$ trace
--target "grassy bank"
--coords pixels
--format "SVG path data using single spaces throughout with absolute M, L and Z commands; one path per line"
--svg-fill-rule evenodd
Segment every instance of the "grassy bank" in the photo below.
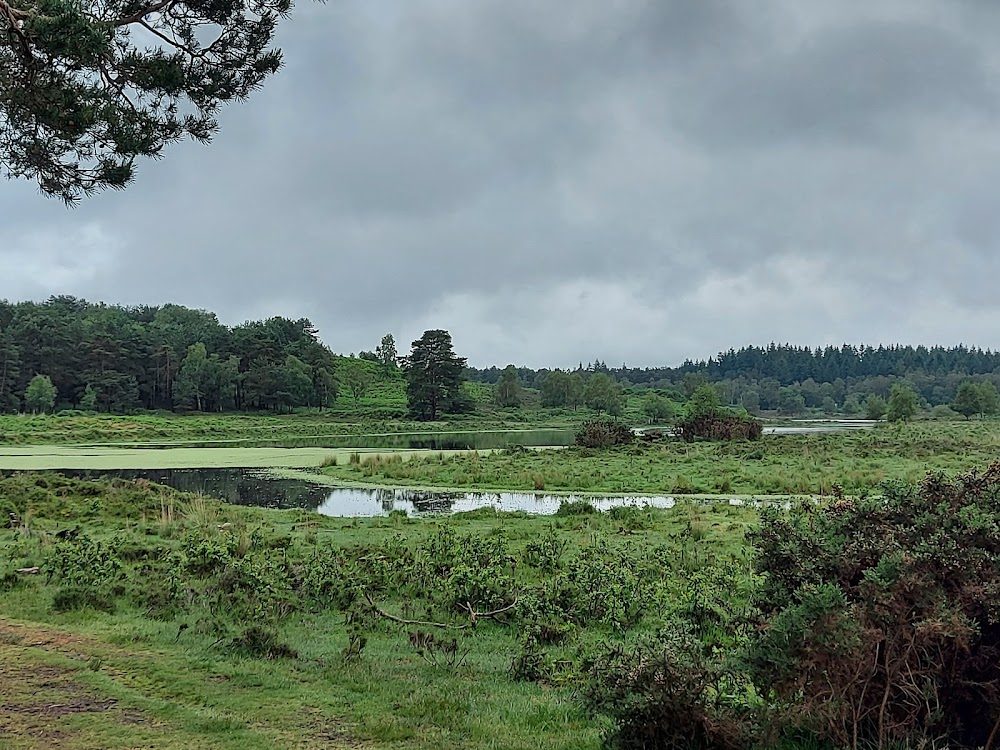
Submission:
M 602 452 L 576 448 L 543 452 L 517 450 L 481 455 L 473 454 L 414 456 L 407 460 L 392 456 L 364 456 L 323 469 L 333 479 L 378 484 L 495 490 L 591 492 L 595 493 L 791 495 L 833 493 L 838 485 L 849 495 L 868 491 L 884 480 L 919 481 L 930 468 L 956 472 L 987 464 L 1000 454 L 1000 421 L 981 422 L 926 422 L 828 434 L 766 436 L 755 442 L 689 444 L 673 441 L 648 446 L 636 445 Z
M 345 747 L 414 748 L 597 748 L 607 723 L 586 711 L 578 695 L 593 654 L 656 629 L 669 618 L 711 611 L 713 623 L 747 600 L 751 579 L 742 535 L 757 519 L 749 509 L 683 505 L 669 511 L 626 509 L 599 515 L 586 506 L 568 505 L 552 519 L 479 512 L 419 522 L 397 515 L 382 519 L 347 520 L 218 504 L 141 482 L 84 482 L 50 474 L 0 478 L 0 519 L 14 513 L 12 528 L 0 529 L 0 684 L 4 684 L 0 747 L 23 748 L 52 746 L 202 748 Z
M 531 412 L 506 412 L 502 410 L 484 409 L 474 414 L 457 416 L 433 423 L 394 419 L 374 419 L 358 415 L 316 411 L 281 415 L 242 414 L 206 415 L 151 414 L 147 415 L 0 415 L 0 445 L 91 444 L 121 444 L 150 443 L 182 445 L 224 441 L 265 445 L 280 442 L 366 434 L 443 432 L 477 430 L 507 430 L 574 427 L 587 416 L 582 411 L 578 414 L 556 410 L 539 410 Z

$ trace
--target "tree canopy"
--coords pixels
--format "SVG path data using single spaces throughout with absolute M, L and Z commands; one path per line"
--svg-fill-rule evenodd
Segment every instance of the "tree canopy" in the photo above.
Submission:
M 970 380 L 966 380 L 961 383 L 957 389 L 955 398 L 950 407 L 967 418 L 976 415 L 995 414 L 1000 408 L 1000 397 L 994 384 L 986 381 L 980 383 Z
M 240 409 L 284 409 L 300 406 L 326 406 L 337 396 L 333 378 L 337 357 L 318 340 L 318 332 L 309 320 L 276 317 L 232 327 L 223 326 L 213 313 L 174 305 L 129 308 L 90 303 L 73 297 L 53 297 L 43 303 L 27 302 L 15 304 L 0 301 L 0 412 L 18 409 L 30 381 L 37 375 L 47 375 L 56 390 L 56 405 L 119 413 L 137 409 L 221 411 Z
M 50 378 L 46 375 L 38 374 L 32 378 L 25 391 L 25 405 L 31 412 L 44 412 L 51 411 L 54 407 L 56 399 L 56 390 Z
M 383 336 L 379 345 L 376 349 L 375 355 L 382 368 L 383 375 L 387 376 L 396 370 L 398 366 L 398 355 L 394 337 L 390 332 Z
M 517 373 L 517 369 L 512 365 L 508 365 L 504 370 L 499 381 L 495 387 L 494 397 L 497 404 L 502 407 L 519 407 L 521 404 L 521 385 Z
M 338 376 L 340 382 L 352 396 L 356 408 L 360 405 L 360 400 L 368 391 L 374 381 L 374 376 L 366 362 L 360 359 L 348 359 L 343 362 Z
M 584 394 L 584 401 L 588 407 L 600 413 L 605 412 L 613 416 L 620 416 L 624 408 L 622 389 L 610 376 L 602 372 L 598 372 L 590 377 L 586 383 Z
M 43 193 L 72 203 L 93 192 L 108 188 L 124 189 L 133 179 L 138 158 L 161 156 L 166 145 L 188 138 L 207 143 L 218 128 L 216 116 L 222 104 L 243 100 L 281 66 L 281 52 L 271 46 L 278 21 L 290 12 L 292 0 L 227 0 L 221 3 L 173 0 L 0 0 L 0 166 L 8 177 L 36 180 Z
M 919 407 L 919 398 L 913 389 L 905 385 L 895 384 L 892 389 L 885 414 L 890 422 L 905 422 L 912 418 L 916 413 Z
M 458 357 L 453 351 L 451 335 L 445 330 L 436 329 L 426 331 L 421 338 L 413 342 L 411 353 L 404 362 L 407 380 L 407 394 L 409 413 L 417 420 L 435 421 L 441 413 L 465 411 L 466 405 L 461 389 L 467 359 Z

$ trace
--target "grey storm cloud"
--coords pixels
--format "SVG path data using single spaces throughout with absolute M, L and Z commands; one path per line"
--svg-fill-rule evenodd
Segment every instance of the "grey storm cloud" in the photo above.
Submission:
M 21 181 L 0 185 L 5 221 L 0 227 L 0 296 L 18 300 L 65 293 L 126 304 L 175 302 L 214 310 L 228 323 L 278 314 L 309 317 L 336 351 L 372 350 L 384 332 L 394 332 L 402 350 L 427 327 L 446 327 L 472 364 L 567 366 L 598 357 L 612 363 L 664 365 L 749 343 L 967 343 L 1000 348 L 994 280 L 1000 268 L 1000 219 L 993 196 L 1000 174 L 998 10 L 989 2 L 762 0 L 552 0 L 343 0 L 321 4 L 303 0 L 279 34 L 287 66 L 247 103 L 224 111 L 221 132 L 210 146 L 182 143 L 142 168 L 127 192 L 99 195 L 70 212 Z

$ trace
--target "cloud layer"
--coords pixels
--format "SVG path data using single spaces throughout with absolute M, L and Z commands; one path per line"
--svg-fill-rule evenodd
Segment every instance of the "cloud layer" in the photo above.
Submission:
M 303 1 L 280 35 L 288 66 L 248 103 L 225 111 L 222 130 L 213 145 L 179 144 L 161 161 L 141 165 L 138 182 L 125 193 L 98 196 L 70 213 L 23 182 L 0 184 L 6 222 L 0 229 L 0 295 L 14 300 L 66 293 L 127 304 L 174 302 L 216 310 L 227 323 L 276 314 L 310 317 L 337 351 L 372 350 L 387 330 L 405 347 L 428 326 L 451 329 L 458 352 L 477 365 L 565 366 L 600 358 L 614 364 L 664 365 L 749 343 L 965 343 L 1000 348 L 995 279 L 1000 222 L 992 192 L 1000 176 L 998 13 L 986 0 L 943 4 L 926 0 L 825 3 L 797 0 L 575 0 L 571 2 L 424 0 L 348 0 L 324 5 Z

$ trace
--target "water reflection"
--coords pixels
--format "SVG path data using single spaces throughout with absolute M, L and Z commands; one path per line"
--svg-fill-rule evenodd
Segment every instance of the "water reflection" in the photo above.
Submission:
M 67 470 L 60 472 L 69 476 L 91 479 L 111 476 L 126 479 L 142 479 L 170 486 L 182 491 L 203 494 L 233 504 L 271 508 L 299 508 L 337 517 L 363 517 L 384 516 L 394 511 L 401 511 L 413 516 L 460 512 L 492 507 L 499 511 L 520 511 L 532 514 L 552 514 L 565 502 L 586 500 L 601 510 L 624 505 L 669 508 L 676 504 L 673 497 L 639 497 L 594 498 L 586 496 L 563 496 L 510 492 L 451 492 L 385 488 L 381 489 L 341 488 L 317 484 L 304 479 L 280 478 L 261 470 L 227 468 L 221 469 L 105 470 Z
M 299 479 L 288 479 L 276 477 L 263 470 L 238 468 L 206 469 L 107 470 L 64 470 L 59 472 L 68 476 L 89 479 L 105 477 L 116 477 L 126 479 L 142 479 L 169 486 L 184 492 L 206 495 L 232 504 L 271 508 L 298 508 L 314 510 L 320 507 L 330 493 L 331 488 Z
M 411 516 L 464 512 L 484 508 L 507 512 L 519 511 L 531 514 L 547 515 L 555 513 L 563 502 L 586 500 L 600 510 L 623 506 L 670 508 L 676 504 L 673 497 L 634 497 L 594 498 L 583 496 L 560 496 L 507 492 L 494 493 L 460 492 L 455 493 L 418 491 L 402 489 L 370 489 L 336 488 L 331 490 L 327 499 L 315 509 L 321 514 L 340 517 L 366 517 L 387 515 L 394 511 L 401 511 Z

